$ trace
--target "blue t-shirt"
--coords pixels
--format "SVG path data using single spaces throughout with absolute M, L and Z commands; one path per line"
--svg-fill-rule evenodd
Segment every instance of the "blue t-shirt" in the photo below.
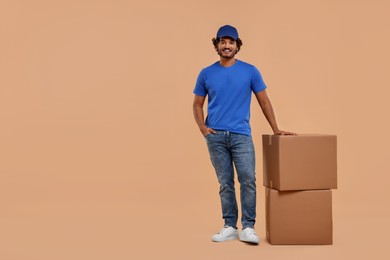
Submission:
M 265 89 L 266 86 L 258 69 L 254 66 L 239 60 L 236 60 L 235 64 L 229 67 L 225 67 L 220 65 L 219 61 L 203 69 L 199 75 L 193 93 L 199 96 L 204 96 L 208 95 L 208 108 L 206 122 L 207 127 L 217 130 L 223 130 L 246 135 L 251 136 L 250 117 L 250 105 L 252 93 L 257 93 Z

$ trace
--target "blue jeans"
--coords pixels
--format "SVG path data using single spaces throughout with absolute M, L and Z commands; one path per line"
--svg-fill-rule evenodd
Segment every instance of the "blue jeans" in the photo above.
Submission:
M 211 161 L 215 169 L 220 187 L 219 193 L 221 201 L 223 218 L 225 222 L 225 226 L 231 226 L 237 228 L 238 212 L 234 183 L 234 172 L 233 163 L 236 169 L 238 180 L 240 184 L 241 209 L 242 213 L 241 222 L 243 228 L 254 227 L 256 215 L 256 188 L 255 165 L 255 152 L 251 136 L 216 130 L 216 134 L 209 134 L 205 137 L 210 155 Z

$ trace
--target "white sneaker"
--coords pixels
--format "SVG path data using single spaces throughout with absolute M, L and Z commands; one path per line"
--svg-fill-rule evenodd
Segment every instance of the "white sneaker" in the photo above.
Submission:
M 240 233 L 239 237 L 241 241 L 255 244 L 259 244 L 259 238 L 256 233 L 254 229 L 249 227 L 244 229 L 240 232 Z
M 219 233 L 216 234 L 212 236 L 212 241 L 217 242 L 221 242 L 229 240 L 237 239 L 238 237 L 238 231 L 234 228 L 230 226 L 226 226 L 220 230 Z

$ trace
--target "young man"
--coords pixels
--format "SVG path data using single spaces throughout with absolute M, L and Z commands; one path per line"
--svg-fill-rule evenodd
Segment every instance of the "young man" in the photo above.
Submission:
M 207 143 L 211 161 L 215 169 L 220 187 L 220 195 L 224 225 L 220 232 L 212 236 L 212 241 L 218 242 L 240 238 L 241 241 L 258 244 L 259 240 L 254 229 L 256 214 L 256 188 L 255 165 L 255 151 L 251 136 L 250 117 L 250 104 L 253 91 L 261 108 L 275 135 L 291 135 L 295 133 L 279 130 L 271 103 L 266 93 L 266 86 L 258 69 L 254 66 L 236 59 L 235 56 L 240 49 L 242 42 L 236 29 L 228 24 L 218 29 L 216 37 L 212 39 L 215 49 L 220 57 L 219 61 L 203 69 L 199 74 L 194 91 L 193 111 L 195 120 Z M 238 210 L 234 185 L 234 164 L 240 184 L 241 206 L 242 216 L 241 220 L 243 228 L 239 235 L 237 230 Z M 203 108 L 206 96 L 208 96 L 208 111 L 206 120 L 204 120 Z

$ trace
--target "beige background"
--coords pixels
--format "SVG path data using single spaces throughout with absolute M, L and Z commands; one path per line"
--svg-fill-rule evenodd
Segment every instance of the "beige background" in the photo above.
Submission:
M 388 1 L 372 0 L 220 1 L 184 1 L 176 0 L 154 1 L 68 1 L 24 1 L 0 0 L 0 259 L 24 260 L 35 259 L 239 259 L 360 259 L 388 259 L 389 223 L 389 113 L 390 22 Z M 326 133 L 338 135 L 338 173 L 339 189 L 333 192 L 334 246 L 272 246 L 265 240 L 264 195 L 262 175 L 261 134 L 272 133 L 257 104 L 252 102 L 253 138 L 257 147 L 258 209 L 257 230 L 263 242 L 256 248 L 236 241 L 219 244 L 210 242 L 211 235 L 222 227 L 217 183 L 204 141 L 192 117 L 192 91 L 199 71 L 219 58 L 211 46 L 211 39 L 220 25 L 231 24 L 237 27 L 245 45 L 237 57 L 259 67 L 268 86 L 268 92 L 275 109 L 280 128 L 301 133 Z

